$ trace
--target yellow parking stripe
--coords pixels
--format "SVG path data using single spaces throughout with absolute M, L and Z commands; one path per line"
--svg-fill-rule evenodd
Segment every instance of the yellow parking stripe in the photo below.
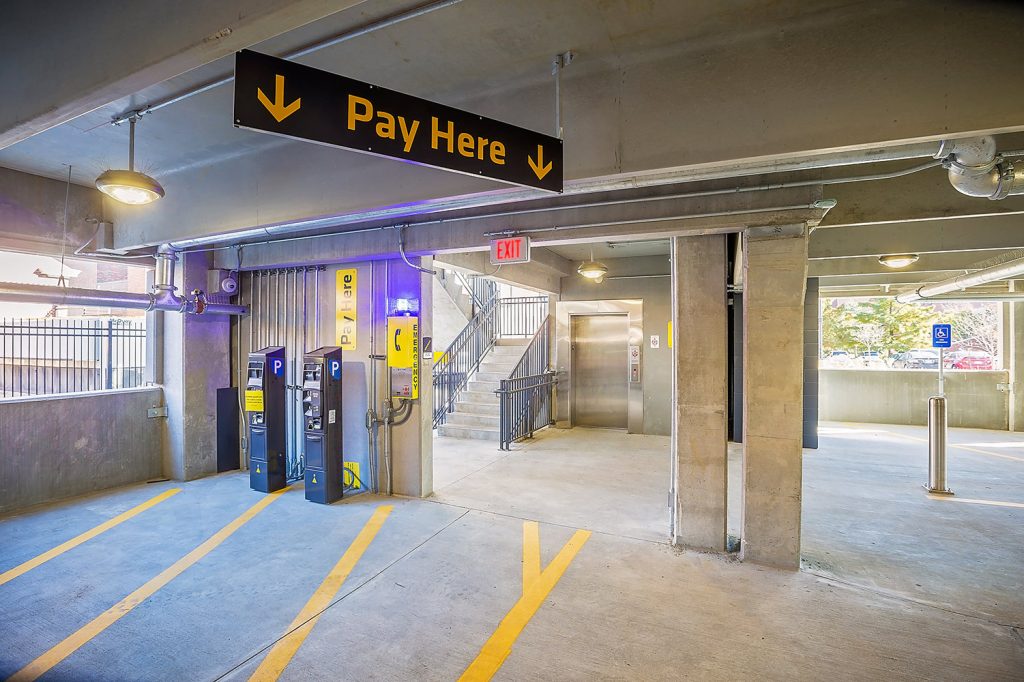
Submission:
M 1024 462 L 1024 458 L 1014 456 L 1002 453 L 998 453 L 953 443 L 947 440 L 947 447 L 956 448 L 980 454 L 1016 461 Z M 886 431 L 881 430 L 878 432 L 889 434 L 923 443 L 929 443 L 928 439 L 904 434 L 896 432 Z
M 392 510 L 392 505 L 385 505 L 378 508 L 364 526 L 343 555 L 289 626 L 284 637 L 277 642 L 251 677 L 250 681 L 257 680 L 271 682 L 276 681 L 294 656 L 314 627 L 368 547 L 372 542 Z
M 490 680 L 511 652 L 512 646 L 525 627 L 536 613 L 582 547 L 592 534 L 588 531 L 578 530 L 544 571 L 532 580 L 519 600 L 506 615 L 492 635 L 484 645 L 477 657 L 460 677 L 460 682 L 481 682 Z M 539 531 L 535 533 L 526 526 L 534 522 L 525 522 L 523 555 L 524 569 L 524 584 L 527 580 L 527 561 L 533 566 L 533 557 L 539 557 Z
M 0 586 L 25 573 L 107 531 L 162 502 L 181 491 L 181 488 L 172 488 L 150 499 L 55 547 L 5 572 L 0 575 Z
M 524 594 L 541 575 L 541 567 L 539 535 L 539 523 L 535 521 L 526 521 L 523 527 L 523 585 L 522 590 Z
M 37 678 L 48 671 L 109 627 L 209 553 L 268 506 L 279 498 L 289 487 L 265 496 L 257 503 L 190 552 L 116 604 L 10 677 L 8 682 L 26 682 Z
M 966 498 L 947 496 L 949 495 L 929 495 L 928 497 L 932 499 L 962 503 L 1007 507 L 1024 509 L 1024 503 Z

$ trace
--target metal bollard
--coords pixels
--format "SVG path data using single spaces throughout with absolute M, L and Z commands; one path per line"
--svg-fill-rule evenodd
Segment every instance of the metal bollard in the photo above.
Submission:
M 942 396 L 932 396 L 929 400 L 928 425 L 929 457 L 929 475 L 926 490 L 931 494 L 953 495 L 952 491 L 948 489 L 946 478 L 946 447 L 947 425 L 946 398 Z

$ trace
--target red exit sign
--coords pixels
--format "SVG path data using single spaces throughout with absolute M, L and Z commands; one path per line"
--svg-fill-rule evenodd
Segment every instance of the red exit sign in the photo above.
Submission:
M 493 240 L 490 241 L 490 262 L 494 265 L 513 263 L 525 263 L 530 261 L 530 242 L 528 236 L 517 236 Z

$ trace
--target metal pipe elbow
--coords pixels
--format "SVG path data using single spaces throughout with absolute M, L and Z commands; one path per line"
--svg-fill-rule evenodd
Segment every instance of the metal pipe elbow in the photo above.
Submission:
M 950 183 L 956 190 L 967 196 L 987 198 L 991 200 L 1000 200 L 1012 195 L 1024 194 L 1024 167 L 1017 169 L 1008 161 L 1002 161 L 989 170 L 983 173 L 966 173 L 951 166 L 948 173 Z
M 939 149 L 934 158 L 949 160 L 950 168 L 966 174 L 977 174 L 984 173 L 992 169 L 996 164 L 997 146 L 993 136 L 980 136 L 982 137 L 951 140 L 942 140 Z

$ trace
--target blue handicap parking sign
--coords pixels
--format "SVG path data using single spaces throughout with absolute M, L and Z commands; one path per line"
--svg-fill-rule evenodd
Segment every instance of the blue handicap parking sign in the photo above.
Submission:
M 951 324 L 934 324 L 932 327 L 932 346 L 938 348 L 949 348 L 951 345 L 951 339 L 952 333 L 951 328 Z

